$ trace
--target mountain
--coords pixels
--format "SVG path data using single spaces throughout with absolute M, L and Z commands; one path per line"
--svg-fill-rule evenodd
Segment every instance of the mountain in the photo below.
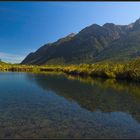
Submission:
M 97 62 L 107 60 L 121 61 L 125 61 L 130 60 L 139 56 L 140 56 L 140 18 L 133 23 L 126 25 L 116 25 L 112 23 L 107 23 L 102 26 L 95 24 L 92 25 L 85 28 L 78 33 L 76 34 L 72 33 L 66 37 L 62 38 L 57 41 L 53 43 L 46 44 L 33 53 L 31 53 L 23 60 L 21 64 L 35 64 L 39 65 L 48 64 L 71 64 L 90 63 Z
M 133 24 L 130 24 L 131 26 L 128 25 L 128 27 L 131 27 L 129 31 L 128 31 L 126 35 L 122 36 L 117 40 L 114 41 L 105 49 L 98 55 L 96 56 L 95 61 L 110 60 L 120 60 L 118 61 L 126 60 L 130 60 L 132 59 L 140 56 L 140 19 L 138 20 Z
M 10 63 L 7 63 L 1 60 L 0 61 L 0 68 L 1 66 L 10 65 Z

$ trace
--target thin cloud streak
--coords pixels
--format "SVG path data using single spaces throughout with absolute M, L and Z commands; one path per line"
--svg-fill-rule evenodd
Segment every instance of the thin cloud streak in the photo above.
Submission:
M 20 63 L 25 57 L 25 56 L 13 54 L 6 53 L 0 52 L 0 59 L 3 61 L 11 63 Z

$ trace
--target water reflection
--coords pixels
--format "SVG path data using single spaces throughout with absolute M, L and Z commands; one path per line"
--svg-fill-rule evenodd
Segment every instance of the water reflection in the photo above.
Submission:
M 98 79 L 94 80 L 88 77 L 85 78 L 68 76 L 58 74 L 50 73 L 46 74 L 12 73 L 0 73 L 0 138 L 140 138 L 140 108 L 139 85 L 123 82 L 119 82 L 112 80 L 102 80 Z
M 95 79 L 88 77 L 83 78 L 78 76 L 77 77 L 68 75 L 67 76 L 61 75 L 56 75 L 55 73 L 51 74 L 52 73 L 45 75 L 37 75 L 34 77 L 29 74 L 28 77 L 29 79 L 34 81 L 44 89 L 49 90 L 51 90 L 67 99 L 72 100 L 76 102 L 82 107 L 91 111 L 101 110 L 103 112 L 125 112 L 130 114 L 131 115 L 140 123 L 140 88 L 139 84 L 134 83 L 130 83 L 123 81 L 121 81 L 117 82 L 116 80 L 112 79 L 105 80 L 101 79 Z

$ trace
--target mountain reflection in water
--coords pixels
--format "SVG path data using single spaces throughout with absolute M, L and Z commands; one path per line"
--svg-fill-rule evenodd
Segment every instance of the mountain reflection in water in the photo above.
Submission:
M 76 76 L 78 77 L 68 75 L 66 76 L 60 74 L 60 75 L 53 73 L 49 73 L 46 75 L 42 74 L 39 74 L 34 77 L 29 74 L 28 77 L 29 79 L 34 81 L 41 87 L 45 90 L 51 90 L 58 94 L 59 95 L 64 97 L 69 100 L 72 100 L 76 102 L 82 107 L 90 111 L 94 111 L 98 110 L 109 113 L 110 112 L 123 112 L 127 113 L 131 115 L 140 123 L 140 85 L 137 83 L 130 83 L 126 81 L 122 81 L 118 82 L 114 79 L 106 79 L 108 80 L 102 79 L 93 79 L 89 77 L 81 78 L 83 77 Z
M 124 82 L 118 82 L 114 80 L 93 79 L 89 77 L 81 78 L 83 77 L 75 77 L 61 74 L 51 73 L 40 74 L 22 73 L 16 73 L 8 72 L 6 73 L 0 73 L 0 138 L 140 138 L 140 89 L 139 84 Z

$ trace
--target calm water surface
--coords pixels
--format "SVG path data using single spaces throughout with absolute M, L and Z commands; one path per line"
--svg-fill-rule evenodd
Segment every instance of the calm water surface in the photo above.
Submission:
M 45 74 L 13 73 L 10 72 L 6 73 L 0 73 L 0 138 L 140 138 L 140 84 L 129 83 L 125 82 L 117 82 L 114 80 L 102 80 L 98 79 L 94 80 L 90 78 L 84 78 L 60 75 L 52 74 Z

